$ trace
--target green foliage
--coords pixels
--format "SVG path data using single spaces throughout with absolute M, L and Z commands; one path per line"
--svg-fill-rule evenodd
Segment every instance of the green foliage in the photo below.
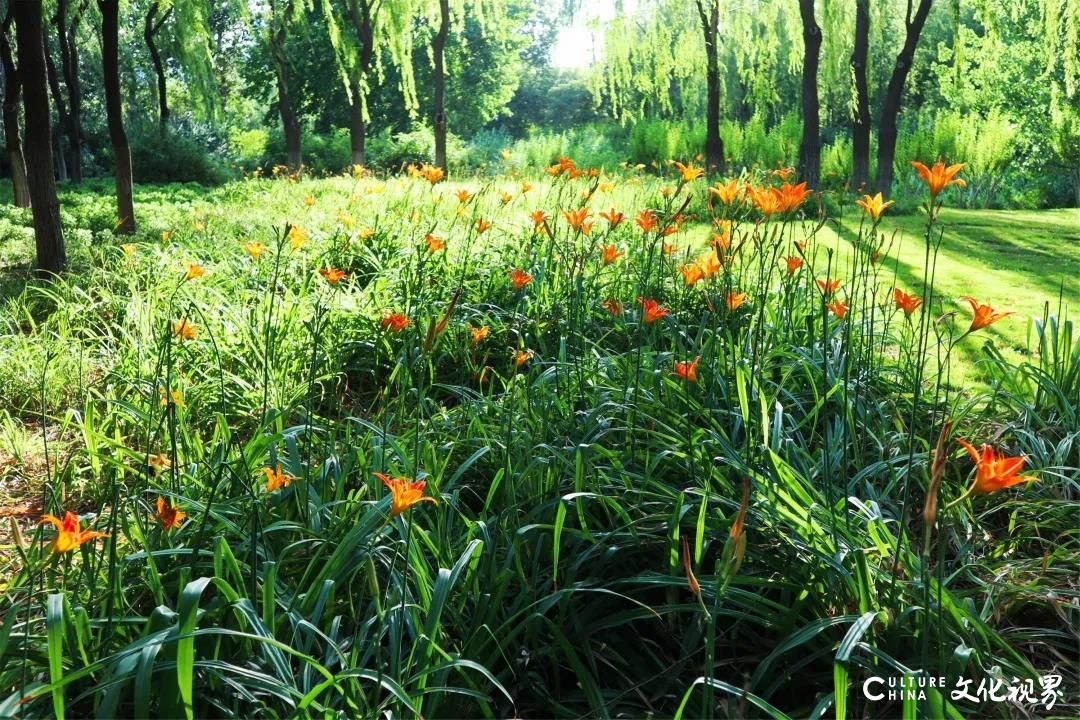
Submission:
M 141 183 L 194 182 L 209 185 L 222 183 L 229 175 L 221 160 L 225 153 L 226 144 L 202 128 L 202 132 L 192 132 L 190 128 L 177 124 L 171 126 L 166 136 L 162 136 L 159 127 L 146 124 L 141 124 L 129 129 L 129 140 L 135 181 Z

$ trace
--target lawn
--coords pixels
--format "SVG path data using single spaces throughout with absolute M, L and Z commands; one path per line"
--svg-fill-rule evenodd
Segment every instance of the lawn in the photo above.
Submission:
M 20 681 L 21 663 L 0 666 L 3 683 L 21 689 L 0 702 L 1 715 L 25 697 L 39 715 L 66 704 L 71 714 L 268 714 L 475 716 L 723 716 L 898 715 L 908 704 L 870 705 L 858 688 L 880 672 L 1040 677 L 1065 673 L 1075 659 L 1075 497 L 1080 488 L 1080 341 L 1059 338 L 1055 352 L 1040 353 L 1029 318 L 1071 314 L 1080 302 L 1080 212 L 940 211 L 931 236 L 944 229 L 930 304 L 907 317 L 891 303 L 893 285 L 921 295 L 926 214 L 882 219 L 888 252 L 870 264 L 870 226 L 857 206 L 817 230 L 812 198 L 763 217 L 767 200 L 794 189 L 762 174 L 754 203 L 708 203 L 705 181 L 627 172 L 600 176 L 509 167 L 499 176 L 433 183 L 421 176 L 248 179 L 212 189 L 175 185 L 138 188 L 141 229 L 132 237 L 113 236 L 113 200 L 98 186 L 61 195 L 73 269 L 50 282 L 30 280 L 29 214 L 6 207 L 0 217 L 0 476 L 5 514 L 17 517 L 1 547 L 6 603 L 39 630 L 19 635 L 32 683 Z M 38 514 L 66 509 L 106 536 L 50 555 L 53 528 L 34 529 Z M 959 439 L 1023 457 L 1023 483 L 983 463 L 978 473 Z M 951 703 L 932 693 L 918 711 L 925 716 L 998 712 L 993 704 Z M 1013 315 L 964 336 L 973 318 L 964 294 Z M 937 375 L 941 353 L 955 338 L 958 358 L 948 379 Z M 706 244 L 727 220 L 732 241 L 715 254 Z

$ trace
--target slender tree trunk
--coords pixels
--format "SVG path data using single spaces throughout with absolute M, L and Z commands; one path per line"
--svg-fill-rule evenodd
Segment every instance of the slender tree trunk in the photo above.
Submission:
M 712 173 L 721 172 L 724 166 L 724 148 L 719 128 L 720 124 L 720 71 L 718 41 L 719 3 L 715 0 L 710 0 L 708 13 L 701 0 L 697 0 L 697 7 L 702 25 L 707 59 L 707 102 L 705 154 L 707 170 Z
M 132 233 L 137 229 L 133 201 L 133 181 L 130 149 L 123 123 L 118 50 L 118 0 L 97 0 L 102 17 L 102 55 L 107 123 L 115 158 L 115 179 L 118 208 L 117 232 Z
M 52 94 L 57 111 L 57 124 L 52 130 L 53 141 L 56 153 L 55 158 L 57 170 L 57 176 L 60 181 L 67 181 L 67 167 L 63 141 L 65 129 L 68 123 L 68 117 L 62 93 L 56 71 L 47 43 L 45 47 L 46 73 L 49 87 Z
M 366 163 L 366 124 L 363 113 L 365 98 L 363 94 L 366 90 L 374 54 L 374 19 L 371 12 L 377 11 L 368 0 L 350 0 L 347 5 L 351 20 L 356 32 L 359 49 L 359 76 L 351 78 L 351 93 L 353 98 L 351 112 L 350 137 L 352 164 L 362 166 Z
M 14 62 L 9 35 L 12 16 L 9 12 L 0 29 L 0 60 L 3 66 L 4 85 L 3 116 L 5 139 L 12 175 L 14 204 L 18 207 L 30 207 L 31 201 L 27 177 L 27 170 L 23 154 L 20 127 L 21 78 Z
M 10 4 L 10 11 L 16 24 L 16 35 L 19 53 L 18 66 L 22 81 L 26 126 L 27 174 L 34 225 L 38 271 L 45 275 L 59 273 L 66 264 L 64 240 L 59 213 L 59 205 L 53 173 L 53 163 L 49 129 L 50 121 L 41 0 L 19 0 Z
M 355 78 L 350 81 L 352 99 L 350 110 L 350 131 L 351 165 L 363 167 L 366 162 L 366 153 L 365 149 L 366 139 L 361 93 L 360 84 Z
M 444 65 L 445 47 L 449 30 L 450 16 L 449 0 L 439 0 L 440 14 L 440 23 L 432 44 L 434 59 L 434 78 L 433 113 L 432 117 L 435 143 L 435 165 L 443 169 L 444 174 L 448 175 L 448 167 L 446 149 L 448 123 L 445 111 L 445 70 Z
M 78 53 L 72 38 L 79 24 L 85 5 L 85 1 L 76 11 L 69 30 L 67 16 L 70 4 L 69 0 L 57 0 L 57 12 L 54 19 L 57 32 L 60 61 L 60 69 L 67 91 L 69 105 L 65 130 L 67 135 L 70 152 L 69 165 L 69 177 L 72 182 L 77 183 L 82 181 L 81 90 L 78 74 Z
M 869 187 L 870 177 L 870 117 L 869 94 L 867 77 L 869 38 L 869 0 L 856 0 L 855 32 L 854 45 L 850 63 L 852 68 L 855 88 L 855 104 L 852 131 L 852 166 L 851 189 L 861 194 Z
M 144 39 L 149 51 L 157 80 L 157 89 L 159 112 L 159 127 L 161 135 L 165 135 L 167 131 L 167 125 L 170 114 L 167 99 L 167 88 L 166 77 L 160 54 L 155 44 L 154 37 L 161 28 L 171 12 L 171 8 L 157 21 L 157 15 L 159 8 L 158 1 L 154 0 L 150 5 L 144 20 Z
M 818 73 L 822 40 L 821 30 L 815 19 L 815 0 L 798 0 L 802 24 L 805 53 L 802 77 L 802 115 L 803 125 L 799 153 L 800 176 L 812 189 L 818 189 L 820 182 L 820 104 L 818 92 Z
M 270 40 L 271 57 L 275 68 L 277 83 L 279 112 L 282 122 L 286 145 L 287 164 L 291 172 L 299 171 L 302 163 L 301 133 L 298 119 L 289 93 L 287 59 L 285 53 L 285 44 L 287 37 L 287 19 L 291 12 L 291 1 L 288 10 L 283 11 L 286 18 L 280 19 L 276 27 L 271 29 Z
M 896 60 L 883 100 L 879 125 L 877 156 L 876 188 L 886 199 L 890 196 L 894 170 L 895 149 L 898 136 L 898 119 L 906 80 L 910 71 L 918 41 L 934 0 L 920 0 L 917 9 L 912 17 L 910 1 L 906 25 L 906 32 L 904 45 Z

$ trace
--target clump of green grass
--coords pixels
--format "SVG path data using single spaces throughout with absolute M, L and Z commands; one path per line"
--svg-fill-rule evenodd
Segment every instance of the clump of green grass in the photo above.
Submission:
M 904 244 L 888 243 L 887 226 L 853 215 L 834 225 L 774 174 L 748 178 L 758 200 L 720 199 L 689 171 L 668 177 L 584 172 L 568 161 L 547 171 L 431 184 L 425 177 L 268 178 L 235 183 L 173 202 L 157 190 L 153 220 L 130 244 L 92 243 L 76 271 L 48 286 L 28 285 L 2 313 L 25 371 L 2 370 L 5 411 L 39 421 L 67 450 L 50 457 L 40 491 L 47 512 L 78 511 L 81 529 L 107 533 L 62 553 L 51 528 L 12 541 L 0 630 L 0 714 L 129 716 L 306 715 L 774 717 L 1002 713 L 1003 705 L 963 705 L 939 693 L 902 706 L 870 703 L 857 691 L 865 675 L 1036 677 L 1063 670 L 1076 651 L 1066 598 L 1074 575 L 1079 344 L 1062 310 L 1040 320 L 1030 358 L 1007 358 L 991 336 L 1009 320 L 969 332 L 971 313 L 945 314 L 936 272 L 955 282 L 950 213 L 932 205 Z M 973 464 L 944 429 L 1020 456 L 1038 482 L 966 499 Z M 960 392 L 956 359 L 983 339 L 987 386 Z M 894 286 L 917 295 L 923 304 L 909 316 L 893 304 Z M 85 196 L 65 210 L 93 225 L 98 206 Z M 957 284 L 949 287 L 1000 307 L 1009 304 Z M 923 521 L 929 496 L 937 497 L 937 514 Z

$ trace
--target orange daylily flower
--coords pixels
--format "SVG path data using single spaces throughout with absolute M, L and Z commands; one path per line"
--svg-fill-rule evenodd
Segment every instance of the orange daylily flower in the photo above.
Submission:
M 512 201 L 514 196 L 510 193 L 504 191 L 500 193 L 500 198 L 503 205 L 507 204 Z
M 510 281 L 514 290 L 520 290 L 529 284 L 533 280 L 533 276 L 525 272 L 522 269 L 516 268 L 510 271 Z
M 175 389 L 167 394 L 164 387 L 158 387 L 158 391 L 160 400 L 160 404 L 163 408 L 168 405 L 170 401 L 177 407 L 184 408 L 185 404 L 181 390 Z
M 647 324 L 651 324 L 671 313 L 669 309 L 659 304 L 656 300 L 650 299 L 639 298 L 638 301 L 643 307 L 643 321 Z
M 786 208 L 785 200 L 780 191 L 775 188 L 767 187 L 769 188 L 751 188 L 750 193 L 750 197 L 753 204 L 767 219 L 775 214 L 783 212 Z
M 624 218 L 623 213 L 618 212 L 613 208 L 609 211 L 602 211 L 599 215 L 609 223 L 609 229 L 613 230 L 621 223 Z
M 429 253 L 434 253 L 439 251 L 445 249 L 446 245 L 443 240 L 430 233 L 426 235 L 425 240 Z
M 795 210 L 813 193 L 807 189 L 807 184 L 804 180 L 804 182 L 794 185 L 784 182 L 779 189 L 783 211 L 788 212 Z
M 800 251 L 805 251 L 807 244 L 807 240 L 798 240 L 794 243 Z
M 827 304 L 827 308 L 839 319 L 843 319 L 848 311 L 848 306 L 846 302 L 837 299 Z
M 748 298 L 748 293 L 742 292 L 730 291 L 726 296 L 725 301 L 727 308 L 732 311 L 736 310 L 745 303 Z
M 697 356 L 693 361 L 678 361 L 674 363 L 673 370 L 675 375 L 686 380 L 691 383 L 696 383 L 698 379 L 696 371 L 702 356 Z
M 857 205 L 861 206 L 865 211 L 874 221 L 878 220 L 886 208 L 895 203 L 891 200 L 885 202 L 881 192 L 872 197 L 867 194 L 861 199 L 855 201 Z
M 435 503 L 434 498 L 422 496 L 426 485 L 426 481 L 420 480 L 410 480 L 405 477 L 391 478 L 385 474 L 377 472 L 372 473 L 379 478 L 390 491 L 391 495 L 391 508 L 390 513 L 391 517 L 397 516 L 420 502 L 425 501 Z
M 295 225 L 290 227 L 287 237 L 291 245 L 292 249 L 300 249 L 307 241 L 307 237 L 306 230 L 301 226 Z
M 954 184 L 960 187 L 966 187 L 966 183 L 963 179 L 955 176 L 965 167 L 964 163 L 955 164 L 947 167 L 939 159 L 930 169 L 918 161 L 911 161 L 911 165 L 915 168 L 921 178 L 928 186 L 932 201 L 944 188 Z
M 172 324 L 173 333 L 179 340 L 194 340 L 197 336 L 197 331 L 195 326 L 187 318 L 179 320 L 174 320 Z
M 187 268 L 186 273 L 186 280 L 192 280 L 197 279 L 206 275 L 207 271 L 202 266 L 197 263 L 190 263 Z
M 329 285 L 335 286 L 348 275 L 341 269 L 330 267 L 325 267 L 319 270 L 320 274 L 324 277 Z
M 624 310 L 623 305 L 618 299 L 612 298 L 608 298 L 601 303 L 602 307 L 613 316 L 621 316 Z
M 544 172 L 554 177 L 559 175 L 562 171 L 560 164 L 556 164 L 544 168 Z
M 266 250 L 266 248 L 262 243 L 255 241 L 250 241 L 243 246 L 245 251 L 253 260 L 258 260 Z
M 586 222 L 589 212 L 588 207 L 583 207 L 576 210 L 571 210 L 563 211 L 564 216 L 571 227 L 576 230 L 582 230 Z
M 575 162 L 570 158 L 564 156 L 560 156 L 558 160 L 558 164 L 561 170 L 566 171 L 572 170 L 576 168 Z
M 316 202 L 314 197 L 310 195 L 304 197 L 303 202 L 305 206 L 310 207 L 314 206 Z
M 129 259 L 134 257 L 137 250 L 137 245 L 133 243 L 129 243 L 121 245 L 122 250 Z
M 658 225 L 657 217 L 652 210 L 647 209 L 640 212 L 637 216 L 635 222 L 641 228 L 643 232 L 648 232 L 656 229 Z
M 172 463 L 170 457 L 162 452 L 158 454 L 148 456 L 148 465 L 155 475 L 158 475 L 162 472 L 172 467 Z
M 384 329 L 388 329 L 395 333 L 400 332 L 409 326 L 411 323 L 410 319 L 402 313 L 388 313 L 381 319 L 381 325 Z
M 512 357 L 515 366 L 520 367 L 533 356 L 533 351 L 529 350 L 514 350 Z
M 470 332 L 471 342 L 473 346 L 477 345 L 489 336 L 490 332 L 489 326 L 485 325 L 474 327 L 470 324 L 466 324 Z
M 960 299 L 968 301 L 972 308 L 974 315 L 970 326 L 966 334 L 971 333 L 989 326 L 1001 319 L 1002 319 L 1014 313 L 1012 311 L 1000 313 L 995 313 L 993 308 L 987 304 L 981 304 L 976 300 L 968 295 Z
M 1037 481 L 1036 477 L 1016 475 L 1025 465 L 1025 457 L 1008 457 L 992 448 L 989 444 L 983 444 L 980 454 L 971 444 L 960 438 L 956 438 L 976 464 L 976 474 L 974 482 L 967 494 L 978 493 L 993 493 L 1020 483 Z
M 789 275 L 793 274 L 799 270 L 804 264 L 802 258 L 795 256 L 788 256 L 786 259 L 786 268 Z
M 894 301 L 896 309 L 902 309 L 908 317 L 923 303 L 921 298 L 913 294 L 906 293 L 898 288 L 894 288 Z
M 533 188 L 532 184 L 526 181 L 522 181 L 520 188 L 522 194 L 526 194 Z
M 164 497 L 158 496 L 156 505 L 158 518 L 166 532 L 179 527 L 183 521 L 188 516 L 186 512 L 182 511 L 176 506 L 167 501 Z
M 613 263 L 623 256 L 615 244 L 609 244 L 602 247 L 602 255 L 605 266 Z
M 534 229 L 538 229 L 544 226 L 547 217 L 543 210 L 537 210 L 529 215 L 534 225 Z
M 701 268 L 695 263 L 691 263 L 680 266 L 678 271 L 683 275 L 686 286 L 693 286 L 704 278 Z
M 673 254 L 677 252 L 679 248 L 677 244 L 675 243 L 665 241 L 662 246 L 662 252 L 667 255 Z M 666 236 L 666 233 L 663 235 Z
M 164 230 L 161 234 L 161 239 L 162 243 L 168 243 L 171 238 L 172 234 L 172 230 Z
M 89 530 L 81 530 L 79 517 L 71 511 L 66 511 L 62 520 L 51 514 L 44 514 L 38 524 L 52 524 L 57 531 L 57 535 L 50 547 L 51 552 L 59 554 L 69 552 L 84 543 L 97 538 L 109 537 L 106 533 Z
M 443 179 L 444 175 L 442 168 L 425 164 L 419 169 L 419 174 L 425 178 L 429 183 L 433 185 Z
M 696 166 L 691 162 L 684 165 L 683 163 L 677 161 L 673 163 L 679 171 L 683 182 L 691 182 L 702 176 L 704 173 L 704 169 Z
M 839 287 L 841 283 L 841 280 L 827 278 L 824 280 L 819 279 L 815 281 L 824 294 L 829 295 L 833 294 Z
M 363 227 L 357 232 L 357 237 L 362 240 L 367 239 L 371 237 L 375 234 L 375 229 L 368 227 Z
M 295 476 L 283 472 L 281 463 L 277 463 L 275 468 L 264 467 L 260 470 L 267 478 L 266 492 L 269 493 L 281 488 L 287 486 L 297 479 Z
M 786 183 L 788 179 L 795 171 L 795 167 L 786 167 L 769 170 L 769 174 L 779 178 L 782 183 Z
M 482 234 L 494 226 L 492 223 L 481 218 L 476 221 L 476 230 L 478 234 Z
M 710 237 L 710 244 L 719 252 L 724 252 L 731 248 L 731 234 L 729 228 L 719 233 L 712 233 Z
M 721 261 L 716 252 L 708 251 L 698 257 L 695 263 L 701 271 L 703 277 L 707 279 L 718 273 L 722 269 Z
M 467 189 L 461 189 L 457 191 L 456 190 L 455 195 L 460 203 L 464 203 L 468 201 L 472 195 Z
M 708 193 L 715 195 L 720 202 L 726 205 L 734 204 L 737 200 L 741 201 L 742 189 L 737 178 L 733 178 L 726 183 L 717 182 L 715 186 L 709 188 Z

